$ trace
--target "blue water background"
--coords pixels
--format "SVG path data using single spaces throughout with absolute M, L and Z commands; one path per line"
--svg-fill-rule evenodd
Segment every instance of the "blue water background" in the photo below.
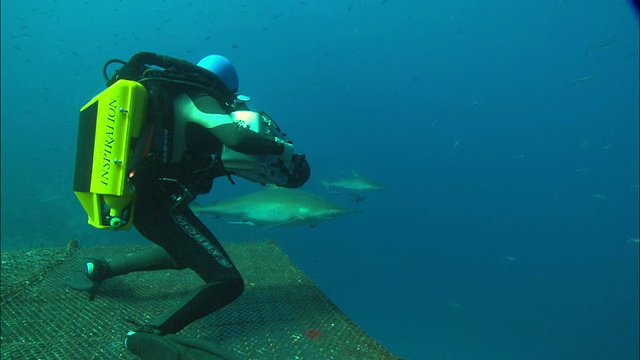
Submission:
M 626 1 L 469 1 L 127 1 L 2 1 L 2 249 L 65 245 L 69 239 L 78 239 L 81 246 L 146 242 L 135 232 L 102 232 L 87 226 L 85 214 L 71 191 L 79 108 L 105 87 L 100 68 L 110 58 L 127 59 L 138 51 L 151 51 L 196 62 L 209 53 L 224 54 L 235 63 L 240 75 L 240 91 L 253 97 L 251 105 L 272 115 L 311 161 L 314 176 L 333 180 L 353 172 L 388 185 L 384 190 L 366 193 L 364 202 L 352 203 L 348 194 L 328 192 L 313 178 L 304 189 L 360 211 L 314 228 L 278 228 L 266 230 L 235 226 L 207 217 L 206 222 L 223 242 L 275 240 L 349 317 L 391 351 L 407 359 L 638 359 L 638 244 L 626 240 L 638 237 L 638 19 L 635 9 Z M 240 179 L 235 187 L 220 178 L 211 194 L 199 199 L 204 204 L 261 189 Z M 611 37 L 617 41 L 606 47 L 594 46 Z

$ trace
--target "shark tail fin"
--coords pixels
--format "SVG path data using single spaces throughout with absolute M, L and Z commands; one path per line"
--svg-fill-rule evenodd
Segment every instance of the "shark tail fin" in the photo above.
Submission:
M 195 201 L 193 201 L 189 204 L 189 208 L 196 214 L 199 214 L 202 210 L 203 206 L 199 203 Z
M 320 184 L 324 186 L 326 190 L 330 190 L 329 189 L 331 186 L 331 184 L 327 181 L 321 178 L 317 178 L 317 179 L 320 183 Z
M 189 207 L 194 214 L 198 215 L 202 214 L 207 213 L 207 207 L 202 205 L 196 201 L 192 201 L 189 205 Z M 219 218 L 222 216 L 218 214 L 213 213 L 214 218 Z M 214 204 L 218 203 L 218 201 L 215 201 Z

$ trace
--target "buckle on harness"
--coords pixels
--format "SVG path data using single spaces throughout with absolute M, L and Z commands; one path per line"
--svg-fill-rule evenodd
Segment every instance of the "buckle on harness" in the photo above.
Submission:
M 171 210 L 174 210 L 186 202 L 186 206 L 195 198 L 188 186 L 182 185 L 177 179 L 169 178 L 161 178 L 158 180 L 168 182 L 174 185 L 172 189 L 163 189 L 170 192 L 170 198 L 172 202 Z

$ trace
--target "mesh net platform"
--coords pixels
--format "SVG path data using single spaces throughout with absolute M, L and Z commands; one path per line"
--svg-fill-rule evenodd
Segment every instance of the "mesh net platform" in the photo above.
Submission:
M 110 258 L 143 249 L 150 245 L 128 245 L 119 247 L 47 248 L 3 252 L 1 281 L 1 359 L 138 359 L 134 355 L 125 350 L 122 343 L 124 336 L 133 326 L 128 320 L 143 323 L 156 317 L 183 299 L 190 290 L 203 283 L 192 270 L 167 270 L 133 273 L 108 280 L 102 286 L 94 301 L 88 301 L 88 293 L 68 289 L 63 283 L 71 273 L 79 270 L 86 259 L 94 257 Z M 224 245 L 245 279 L 245 291 L 241 297 L 230 305 L 188 326 L 179 334 L 210 341 L 244 359 L 398 359 L 355 325 L 291 261 L 273 242 L 232 243 Z

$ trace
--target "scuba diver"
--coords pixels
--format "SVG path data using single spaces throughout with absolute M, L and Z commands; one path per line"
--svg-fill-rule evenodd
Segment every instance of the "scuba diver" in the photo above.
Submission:
M 91 259 L 84 264 L 82 271 L 71 276 L 66 284 L 75 289 L 87 291 L 92 301 L 103 281 L 114 277 L 137 271 L 190 268 L 206 283 L 194 290 L 179 304 L 151 322 L 139 325 L 126 335 L 124 343 L 127 350 L 143 359 L 220 359 L 235 358 L 234 354 L 225 354 L 211 342 L 174 335 L 191 323 L 210 314 L 234 301 L 244 290 L 243 279 L 219 241 L 194 214 L 188 205 L 199 194 L 209 193 L 215 178 L 236 175 L 255 182 L 293 188 L 301 187 L 310 178 L 310 167 L 304 155 L 296 153 L 291 143 L 267 114 L 250 110 L 247 105 L 248 97 L 237 94 L 239 82 L 235 66 L 221 55 L 209 55 L 196 64 L 152 53 L 135 54 L 129 62 L 110 60 L 124 64 L 110 80 L 106 74 L 107 63 L 103 70 L 108 87 L 121 80 L 131 80 L 143 85 L 148 95 L 145 120 L 131 163 L 128 178 L 135 201 L 135 211 L 129 220 L 141 234 L 157 245 L 152 248 L 113 259 Z M 255 123 L 263 124 L 256 131 Z

